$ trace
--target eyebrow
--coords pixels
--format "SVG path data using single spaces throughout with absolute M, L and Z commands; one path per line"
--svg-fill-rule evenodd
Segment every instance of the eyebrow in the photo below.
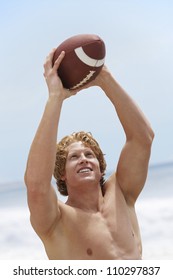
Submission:
M 74 153 L 80 152 L 81 151 L 85 151 L 83 152 L 88 151 L 89 151 L 93 153 L 94 154 L 93 150 L 91 148 L 87 147 L 85 148 L 79 149 L 75 149 L 68 152 L 68 155 L 70 155 Z

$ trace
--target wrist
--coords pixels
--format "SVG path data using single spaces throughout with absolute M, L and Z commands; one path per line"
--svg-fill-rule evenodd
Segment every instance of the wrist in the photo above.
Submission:
M 57 103 L 63 103 L 64 99 L 62 96 L 54 93 L 49 93 L 48 102 Z
M 49 91 L 49 99 L 52 100 L 59 101 L 57 100 L 62 101 L 64 100 L 64 94 L 60 92 L 55 92 L 51 91 L 53 92 Z
M 109 86 L 110 88 L 110 86 L 114 80 L 115 83 L 115 81 L 110 72 L 106 69 L 104 69 L 104 70 L 100 75 L 99 85 L 103 91 L 106 91 Z

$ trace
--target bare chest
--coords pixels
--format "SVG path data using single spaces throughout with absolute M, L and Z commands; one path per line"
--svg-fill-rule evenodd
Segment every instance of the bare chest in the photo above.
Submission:
M 135 236 L 132 226 L 130 222 L 127 210 L 125 206 L 123 207 L 121 202 L 121 208 L 109 201 L 110 204 L 106 205 L 103 213 L 87 213 L 77 209 L 68 209 L 69 211 L 62 219 L 54 234 L 53 242 L 46 245 L 49 259 L 122 259 L 136 259 L 140 258 Z

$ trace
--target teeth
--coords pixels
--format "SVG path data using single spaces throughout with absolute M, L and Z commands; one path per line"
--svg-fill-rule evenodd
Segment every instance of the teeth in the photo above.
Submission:
M 82 169 L 78 172 L 81 173 L 90 172 L 91 170 L 89 168 L 85 168 L 83 169 Z

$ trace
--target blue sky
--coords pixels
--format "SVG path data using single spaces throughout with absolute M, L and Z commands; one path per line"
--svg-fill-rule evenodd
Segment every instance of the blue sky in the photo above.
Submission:
M 0 34 L 1 38 L 0 51 L 1 66 L 0 71 L 0 183 L 12 181 L 22 180 L 30 146 L 42 114 L 48 96 L 47 89 L 43 76 L 43 65 L 45 58 L 51 49 L 59 45 L 62 41 L 71 36 L 82 33 L 94 33 L 100 35 L 105 42 L 107 51 L 106 60 L 107 65 L 117 80 L 136 101 L 149 119 L 156 134 L 151 155 L 151 164 L 173 161 L 173 81 L 172 77 L 173 69 L 173 1 L 163 0 L 144 1 L 130 0 L 90 0 L 86 1 L 80 0 L 56 0 L 4 1 L 0 2 Z M 109 170 L 115 167 L 122 147 L 124 143 L 124 135 L 111 103 L 97 87 L 82 92 L 70 99 L 65 101 L 61 117 L 59 129 L 59 138 L 74 131 L 81 130 L 91 131 L 100 144 L 105 154 Z

